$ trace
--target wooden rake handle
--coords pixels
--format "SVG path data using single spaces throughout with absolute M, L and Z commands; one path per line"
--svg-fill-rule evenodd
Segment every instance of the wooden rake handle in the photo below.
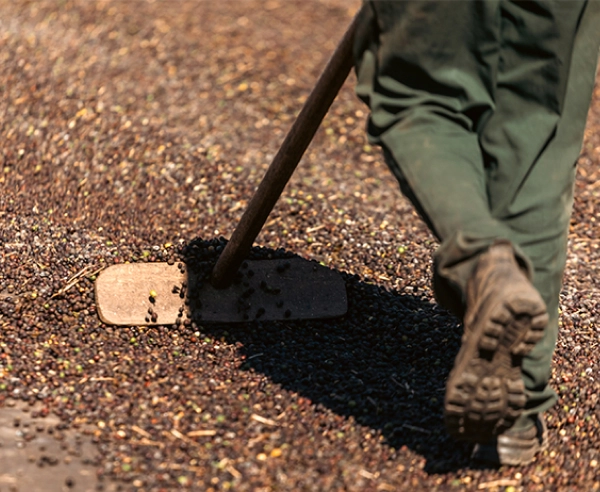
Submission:
M 319 78 L 315 86 L 273 160 L 215 266 L 211 276 L 211 285 L 216 288 L 225 288 L 231 285 L 234 276 L 243 261 L 249 253 L 253 243 L 266 221 L 326 114 L 353 66 L 352 52 L 354 35 L 360 10 L 353 20 Z

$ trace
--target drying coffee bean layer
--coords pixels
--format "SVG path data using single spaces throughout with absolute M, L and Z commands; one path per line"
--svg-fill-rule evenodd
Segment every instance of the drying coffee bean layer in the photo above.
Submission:
M 561 308 L 561 328 L 552 380 L 561 400 L 549 413 L 550 449 L 526 468 L 474 469 L 469 464 L 470 446 L 453 442 L 445 433 L 441 416 L 444 387 L 462 333 L 456 319 L 435 305 L 429 285 L 431 256 L 437 244 L 399 191 L 378 150 L 369 146 L 364 135 L 366 108 L 353 96 L 354 75 L 350 77 L 256 242 L 262 255 L 282 253 L 302 256 L 343 272 L 348 285 L 349 313 L 338 320 L 208 325 L 189 321 L 170 326 L 117 328 L 103 325 L 96 315 L 92 285 L 100 270 L 115 263 L 196 260 L 209 266 L 233 228 L 329 56 L 360 2 L 339 0 L 199 1 L 56 1 L 0 0 L 0 161 L 0 411 L 12 411 L 24 403 L 32 418 L 58 418 L 63 433 L 76 432 L 95 444 L 95 456 L 87 461 L 99 490 L 172 490 L 177 487 L 199 490 L 481 490 L 596 490 L 600 487 L 598 278 L 600 195 L 600 92 L 596 89 L 579 170 Z M 82 482 L 71 467 L 60 483 L 75 490 Z M 0 471 L 0 488 L 20 486 L 10 470 Z M 39 460 L 28 463 L 35 478 L 53 467 Z M 35 452 L 35 440 L 21 444 Z

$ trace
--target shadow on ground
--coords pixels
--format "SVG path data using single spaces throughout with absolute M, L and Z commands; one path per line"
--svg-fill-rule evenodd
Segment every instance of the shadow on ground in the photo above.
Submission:
M 469 466 L 469 446 L 454 441 L 446 434 L 442 416 L 445 382 L 460 344 L 461 329 L 455 317 L 436 305 L 421 297 L 388 291 L 381 287 L 366 283 L 355 276 L 342 274 L 346 282 L 349 306 L 348 314 L 338 319 L 217 325 L 203 325 L 212 336 L 243 344 L 241 351 L 246 357 L 243 369 L 256 371 L 265 375 L 273 382 L 310 400 L 319 408 L 325 407 L 342 416 L 351 416 L 360 424 L 381 432 L 388 444 L 396 450 L 404 446 L 422 455 L 427 461 L 427 473 L 443 473 Z

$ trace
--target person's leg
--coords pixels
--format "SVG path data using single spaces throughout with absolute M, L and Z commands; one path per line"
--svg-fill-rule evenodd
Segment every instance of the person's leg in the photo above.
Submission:
M 552 357 L 558 333 L 558 304 L 566 255 L 568 228 L 573 199 L 574 163 L 579 153 L 596 72 L 596 65 L 600 43 L 600 2 L 580 2 L 580 17 L 575 21 L 577 5 L 568 5 L 569 11 L 559 11 L 556 15 L 560 20 L 557 27 L 567 31 L 562 37 L 572 40 L 572 56 L 562 56 L 564 96 L 560 103 L 560 117 L 551 140 L 544 145 L 524 180 L 511 185 L 508 180 L 502 178 L 501 158 L 491 159 L 497 166 L 490 166 L 490 190 L 496 197 L 492 210 L 495 216 L 509 225 L 513 232 L 511 239 L 520 245 L 534 265 L 533 282 L 547 305 L 550 318 L 544 337 L 524 359 L 522 367 L 523 378 L 527 389 L 527 404 L 521 417 L 509 432 L 490 443 L 476 446 L 473 455 L 475 459 L 516 466 L 533 459 L 535 452 L 544 449 L 546 432 L 541 413 L 556 401 L 555 393 L 549 386 Z M 489 121 L 488 136 L 482 138 L 482 146 L 490 156 L 501 156 L 506 150 L 498 152 L 498 142 L 510 134 L 501 128 L 508 115 L 499 113 L 498 119 Z M 508 151 L 523 149 L 522 137 L 527 138 L 528 131 L 513 129 Z M 559 3 L 555 8 L 564 8 L 568 6 Z M 516 141 L 521 141 L 521 145 L 511 146 Z M 511 93 L 499 96 L 511 98 Z M 503 155 L 504 160 L 509 160 L 511 156 Z
M 534 266 L 533 282 L 547 305 L 550 321 L 544 337 L 523 360 L 523 376 L 529 399 L 523 416 L 534 415 L 547 409 L 557 400 L 548 383 L 551 373 L 551 362 L 558 331 L 558 304 L 566 255 L 568 228 L 572 206 L 575 163 L 580 151 L 586 119 L 594 83 L 600 43 L 600 3 L 579 1 L 560 2 L 537 2 L 538 15 L 534 16 L 524 3 L 505 2 L 502 57 L 504 61 L 498 75 L 498 88 L 496 94 L 496 110 L 483 129 L 481 143 L 485 155 L 487 179 L 491 210 L 494 217 L 510 228 L 509 239 L 519 246 Z M 537 53 L 535 61 L 527 60 L 531 53 Z
M 447 383 L 445 408 L 448 430 L 458 437 L 482 441 L 511 426 L 526 403 L 525 390 L 521 376 L 521 358 L 541 336 L 547 318 L 543 301 L 528 280 L 531 271 L 528 259 L 507 241 L 512 231 L 491 214 L 487 189 L 485 162 L 479 141 L 479 132 L 495 112 L 496 80 L 500 58 L 501 3 L 473 1 L 449 2 L 376 2 L 371 3 L 370 19 L 367 14 L 359 31 L 356 51 L 359 56 L 357 93 L 371 106 L 369 133 L 371 141 L 383 146 L 387 161 L 403 188 L 442 242 L 435 256 L 434 289 L 438 301 L 464 318 L 465 332 L 462 345 Z M 485 268 L 481 266 L 480 255 L 485 255 Z
M 494 94 L 499 51 L 500 1 L 421 2 L 374 1 L 369 3 L 356 37 L 357 79 L 356 93 L 369 105 L 371 112 L 368 127 L 370 141 L 383 147 L 388 165 L 399 181 L 403 191 L 410 198 L 442 244 L 435 258 L 434 290 L 439 302 L 459 316 L 463 316 L 467 280 L 475 265 L 478 255 L 498 238 L 507 238 L 511 231 L 491 215 L 486 187 L 486 174 L 477 130 L 484 125 L 495 109 Z
M 536 269 L 535 282 L 552 312 L 552 328 L 523 363 L 523 375 L 529 391 L 528 413 L 534 413 L 552 404 L 554 396 L 547 386 L 549 363 L 556 335 L 556 305 L 564 258 L 565 217 L 568 223 L 572 182 L 572 166 L 580 141 L 589 94 L 589 76 L 583 86 L 565 78 L 571 64 L 566 58 L 575 39 L 577 53 L 572 63 L 589 75 L 591 59 L 593 13 L 578 19 L 583 2 L 563 2 L 564 11 L 557 17 L 554 2 L 517 4 L 510 2 L 390 2 L 374 1 L 358 33 L 356 47 L 358 84 L 357 92 L 373 109 L 368 128 L 371 141 L 383 145 L 387 161 L 403 188 L 442 242 L 435 259 L 434 286 L 439 301 L 462 316 L 467 285 L 480 254 L 499 238 L 509 239 L 524 249 L 516 254 L 523 268 L 531 268 L 527 255 L 531 255 Z M 563 176 L 545 184 L 547 167 L 532 165 L 557 151 L 553 146 L 565 151 L 553 161 Z M 529 23 L 536 38 L 520 38 Z M 502 207 L 514 200 L 521 209 L 518 213 Z M 562 139 L 552 141 L 570 128 L 570 145 Z M 501 128 L 512 118 L 516 121 L 505 134 Z M 509 105 L 498 113 L 499 100 Z M 533 205 L 527 204 L 532 195 L 539 200 Z M 563 112 L 565 124 L 558 124 Z M 551 222 L 551 230 L 542 226 Z M 536 209 L 546 220 L 536 215 Z

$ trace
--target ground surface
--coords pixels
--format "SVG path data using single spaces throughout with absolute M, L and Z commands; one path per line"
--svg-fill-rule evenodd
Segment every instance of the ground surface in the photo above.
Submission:
M 257 242 L 265 247 L 281 248 L 324 263 L 346 274 L 350 307 L 348 316 L 334 321 L 144 328 L 112 328 L 99 323 L 93 302 L 93 281 L 99 269 L 121 261 L 160 261 L 177 255 L 177 248 L 192 239 L 228 236 L 336 42 L 349 22 L 357 2 L 333 1 L 30 1 L 0 0 L 0 381 L 0 491 L 57 490 L 172 490 L 178 487 L 212 490 L 591 490 L 600 489 L 598 265 L 600 234 L 595 218 L 600 214 L 600 91 L 596 91 L 580 167 L 565 286 L 562 295 L 562 324 L 552 382 L 561 400 L 550 413 L 551 449 L 525 468 L 472 469 L 467 446 L 452 442 L 442 425 L 443 388 L 461 337 L 458 322 L 434 304 L 429 286 L 430 254 L 437 245 L 398 191 L 377 150 L 369 148 L 364 138 L 365 109 L 352 93 L 353 78 L 346 85 Z

